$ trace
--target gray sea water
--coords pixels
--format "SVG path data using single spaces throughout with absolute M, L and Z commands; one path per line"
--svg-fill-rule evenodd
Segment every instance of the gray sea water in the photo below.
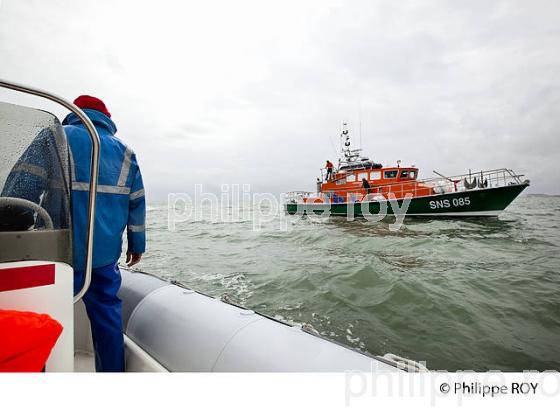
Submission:
M 327 219 L 285 215 L 288 230 L 280 230 L 279 217 L 263 224 L 262 229 L 254 230 L 251 220 L 234 223 L 205 219 L 178 224 L 175 231 L 168 230 L 168 204 L 151 204 L 148 210 L 148 252 L 138 269 L 177 280 L 192 288 L 216 296 L 226 293 L 234 300 L 252 309 L 296 323 L 309 323 L 325 336 L 374 354 L 393 353 L 426 363 L 429 369 L 464 370 L 499 370 L 508 371 L 560 369 L 560 196 L 520 196 L 499 219 L 408 219 L 401 230 L 392 233 L 387 222 L 349 221 L 338 216 Z

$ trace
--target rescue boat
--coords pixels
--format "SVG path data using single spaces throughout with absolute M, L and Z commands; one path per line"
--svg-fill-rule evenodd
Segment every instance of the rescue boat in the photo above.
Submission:
M 361 149 L 352 149 L 350 135 L 346 122 L 340 135 L 341 151 L 337 167 L 322 168 L 317 179 L 317 192 L 299 191 L 288 192 L 285 197 L 285 209 L 288 214 L 313 214 L 322 215 L 379 217 L 398 214 L 405 216 L 436 217 L 485 217 L 498 216 L 519 195 L 530 185 L 530 181 L 508 168 L 476 171 L 459 175 L 447 176 L 435 171 L 437 177 L 426 179 L 419 179 L 419 169 L 415 166 L 401 166 L 401 160 L 393 166 L 385 166 L 361 155 Z
M 22 352 L 0 351 L 0 369 L 19 370 L 33 369 L 51 372 L 94 371 L 94 357 L 89 322 L 81 299 L 88 289 L 91 281 L 96 195 L 98 179 L 99 137 L 92 123 L 80 109 L 64 99 L 45 91 L 0 80 L 0 87 L 44 98 L 61 105 L 75 114 L 84 122 L 91 139 L 90 193 L 87 217 L 85 280 L 82 288 L 74 295 L 73 285 L 74 279 L 73 268 L 70 188 L 72 183 L 69 150 L 64 130 L 56 116 L 46 111 L 0 102 L 0 193 L 0 309 L 6 316 L 15 315 L 13 322 L 19 320 L 17 313 L 33 312 L 53 329 L 45 338 L 37 336 L 46 328 L 29 327 L 29 332 L 23 335 Z M 213 298 L 186 287 L 180 283 L 163 280 L 156 275 L 122 269 L 122 285 L 118 293 L 123 305 L 122 313 L 127 372 L 259 371 L 263 372 L 359 371 L 381 373 L 401 370 L 412 371 L 427 370 L 420 363 L 391 354 L 372 355 L 334 342 L 320 335 L 310 325 L 285 323 L 234 303 L 228 298 Z M 9 176 L 17 172 L 24 172 L 36 176 L 45 189 L 40 198 L 24 198 L 25 186 L 8 186 Z M 30 156 L 32 145 L 48 169 L 18 160 Z M 10 343 L 11 348 L 17 348 L 17 343 Z

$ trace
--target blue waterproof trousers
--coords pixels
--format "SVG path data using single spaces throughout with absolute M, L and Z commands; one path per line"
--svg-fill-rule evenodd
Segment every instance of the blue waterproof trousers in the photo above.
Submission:
M 117 263 L 93 269 L 91 284 L 89 289 L 83 298 L 91 326 L 95 356 L 96 372 L 124 372 L 124 342 L 122 330 L 121 300 L 116 296 L 121 284 L 121 275 Z M 75 271 L 74 284 L 74 295 L 80 290 L 84 282 L 84 271 Z

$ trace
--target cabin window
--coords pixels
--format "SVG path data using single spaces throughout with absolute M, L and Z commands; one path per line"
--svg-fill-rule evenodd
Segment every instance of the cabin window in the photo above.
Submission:
M 342 185 L 346 183 L 346 178 L 340 178 L 336 180 L 336 185 Z
M 379 171 L 372 171 L 370 174 L 370 179 L 373 180 L 377 180 L 381 179 L 381 172 Z
M 350 174 L 352 175 L 348 175 L 346 179 L 348 183 L 349 182 L 355 182 L 356 180 L 356 175 L 354 174 Z
M 389 170 L 384 172 L 384 177 L 385 179 L 389 179 L 396 178 L 398 173 L 398 170 Z
M 367 172 L 363 172 L 358 174 L 358 178 L 360 181 L 365 178 L 366 179 L 368 179 L 368 174 Z
M 415 170 L 411 170 L 405 169 L 407 170 L 402 170 L 400 176 L 402 178 L 411 179 L 415 179 L 416 177 L 416 172 Z

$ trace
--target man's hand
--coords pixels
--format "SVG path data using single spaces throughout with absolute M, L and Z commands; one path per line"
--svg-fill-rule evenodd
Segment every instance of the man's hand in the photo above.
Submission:
M 141 261 L 142 255 L 141 253 L 137 253 L 127 252 L 126 257 L 126 263 L 128 267 L 131 267 Z

